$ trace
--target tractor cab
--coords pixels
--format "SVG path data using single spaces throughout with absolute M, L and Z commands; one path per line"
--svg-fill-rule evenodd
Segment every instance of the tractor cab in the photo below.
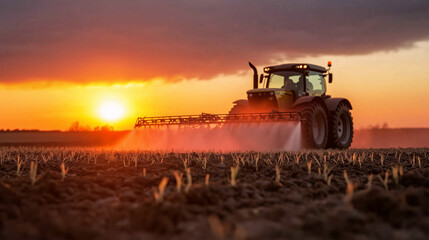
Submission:
M 273 110 L 282 111 L 289 109 L 297 99 L 303 96 L 326 96 L 326 82 L 325 77 L 329 76 L 329 82 L 332 82 L 332 74 L 329 73 L 329 69 L 320 66 L 309 64 L 288 64 L 266 67 L 264 69 L 265 75 L 261 73 L 259 80 L 257 72 L 253 65 L 249 64 L 254 70 L 254 89 L 250 90 L 247 92 L 249 104 L 252 109 L 271 111 Z M 257 88 L 262 83 L 265 88 Z

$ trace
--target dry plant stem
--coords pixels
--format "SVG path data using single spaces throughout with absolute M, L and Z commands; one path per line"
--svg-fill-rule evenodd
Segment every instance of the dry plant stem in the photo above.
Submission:
M 213 234 L 215 236 L 219 239 L 223 239 L 225 235 L 225 232 L 224 227 L 222 223 L 218 217 L 219 216 L 214 215 L 210 215 L 208 218 L 208 221 Z
M 311 160 L 308 162 L 307 163 L 308 174 L 311 174 L 311 172 L 312 160 Z
M 350 183 L 347 172 L 348 171 L 344 170 L 343 174 L 347 185 Z
M 174 171 L 173 173 L 175 177 L 176 181 L 176 192 L 179 193 L 181 192 L 182 181 L 183 173 L 179 173 L 178 171 Z
M 258 170 L 258 162 L 260 157 L 259 153 L 254 157 L 255 161 L 255 168 L 257 172 Z
M 319 167 L 321 164 L 319 160 L 314 156 L 312 156 L 313 158 L 316 162 Z M 313 161 L 311 160 L 310 160 L 311 162 Z M 307 164 L 308 164 L 308 163 L 307 162 Z
M 210 174 L 206 174 L 205 179 L 205 185 L 208 186 L 209 186 Z
M 191 172 L 190 168 L 187 168 L 186 171 L 187 183 L 185 187 L 185 192 L 188 193 L 191 188 L 192 184 L 192 179 Z
M 64 181 L 65 178 L 67 173 L 68 173 L 69 169 L 68 167 L 66 170 L 65 165 L 63 162 L 60 167 L 61 169 L 61 173 L 62 177 L 61 181 Z
M 364 161 L 366 158 L 366 152 L 363 152 L 361 156 L 359 157 L 361 157 L 361 161 Z
M 230 183 L 232 186 L 236 186 L 237 181 L 236 179 L 238 174 L 239 166 L 234 166 L 236 167 L 231 167 L 231 174 Z
M 143 168 L 142 173 L 145 178 L 146 176 L 146 168 Z
M 367 191 L 370 191 L 372 187 L 373 178 L 373 174 L 370 174 L 368 177 L 367 187 Z
M 167 177 L 163 177 L 160 183 L 158 188 L 158 192 L 154 191 L 154 197 L 157 202 L 162 202 L 164 198 L 164 192 L 166 187 L 168 183 L 168 179 Z
M 396 186 L 397 185 L 399 184 L 399 167 L 395 166 L 392 166 L 392 175 Z
M 208 161 L 207 157 L 203 157 L 202 161 L 203 163 L 202 169 L 205 170 L 207 169 L 207 161 Z
M 44 163 L 46 164 L 48 162 L 49 158 L 46 156 L 43 155 L 41 156 Z
M 30 174 L 31 184 L 34 185 L 39 178 L 37 176 L 37 162 L 31 161 L 30 166 Z
M 134 156 L 134 167 L 137 168 L 138 159 L 138 155 Z
M 295 160 L 296 164 L 300 165 L 299 164 L 300 159 L 302 156 L 302 154 L 297 154 L 299 153 L 295 154 Z
M 276 173 L 275 182 L 281 186 L 282 185 L 280 181 L 281 180 L 281 176 L 279 167 L 277 164 L 275 168 Z
M 379 175 L 377 175 L 378 178 L 383 185 L 386 191 L 390 190 L 388 188 L 388 176 L 389 174 L 386 170 L 384 179 Z
M 345 198 L 346 202 L 350 202 L 353 196 L 354 186 L 354 184 L 349 180 L 348 175 L 346 170 L 344 170 L 343 174 L 347 185 L 346 190 L 346 196 Z
M 339 154 L 338 156 L 337 159 L 338 157 L 337 161 L 341 160 L 342 164 L 344 164 L 344 160 L 342 156 L 341 158 Z
M 329 176 L 327 180 L 327 185 L 330 186 L 331 186 L 331 183 L 333 175 L 332 174 L 330 175 Z
M 326 162 L 325 161 L 323 168 L 323 177 L 325 181 L 328 181 L 329 176 L 329 172 L 330 173 L 332 169 L 331 169 L 328 167 Z
M 21 160 L 19 154 L 17 157 L 17 169 L 16 174 L 17 176 L 21 176 L 21 169 L 23 161 Z
M 284 152 L 281 152 L 279 155 L 278 162 L 277 160 L 277 165 L 282 166 L 283 165 L 284 157 Z
M 286 156 L 287 162 L 288 164 L 290 162 L 290 158 L 288 154 L 284 155 Z M 259 157 L 259 152 L 258 155 Z
M 244 166 L 245 164 L 244 156 L 241 156 L 239 159 L 242 165 Z
M 421 165 L 421 161 L 420 157 L 417 157 L 419 169 L 420 167 L 420 170 L 422 166 Z
M 183 161 L 183 163 L 185 171 L 186 171 L 186 170 L 188 167 L 188 159 L 190 158 L 185 158 Z
M 346 202 L 350 202 L 352 200 L 353 196 L 354 188 L 354 184 L 350 182 L 349 183 L 348 181 L 346 190 L 346 194 L 345 198 Z

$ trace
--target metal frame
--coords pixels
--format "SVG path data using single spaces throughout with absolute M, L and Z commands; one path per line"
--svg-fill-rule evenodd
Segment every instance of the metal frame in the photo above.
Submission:
M 171 116 L 149 117 L 138 117 L 134 127 L 145 127 L 158 126 L 179 125 L 196 126 L 201 125 L 239 123 L 254 123 L 277 122 L 302 121 L 301 113 L 297 112 L 272 112 L 268 113 L 250 113 L 228 114 L 211 114 L 203 113 L 200 115 L 189 115 Z

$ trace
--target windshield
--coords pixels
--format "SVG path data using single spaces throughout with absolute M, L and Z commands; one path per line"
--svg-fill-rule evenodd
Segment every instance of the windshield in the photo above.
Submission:
M 291 90 L 297 93 L 302 92 L 303 88 L 301 78 L 302 80 L 302 73 L 291 71 L 278 71 L 280 72 L 275 72 L 270 74 L 267 86 L 267 88 L 281 88 Z

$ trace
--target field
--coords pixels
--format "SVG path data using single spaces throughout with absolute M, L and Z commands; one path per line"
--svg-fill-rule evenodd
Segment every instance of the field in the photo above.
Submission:
M 429 149 L 410 149 L 280 152 L 274 153 L 224 153 L 126 152 L 67 147 L 0 147 L 0 239 L 214 239 L 429 239 Z

